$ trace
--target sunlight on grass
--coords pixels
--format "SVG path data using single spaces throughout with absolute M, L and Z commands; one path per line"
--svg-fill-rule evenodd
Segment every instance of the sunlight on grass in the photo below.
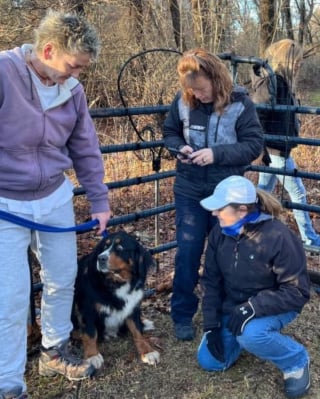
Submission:
M 311 91 L 307 94 L 309 94 L 309 103 L 308 105 L 316 107 L 320 107 L 320 91 Z

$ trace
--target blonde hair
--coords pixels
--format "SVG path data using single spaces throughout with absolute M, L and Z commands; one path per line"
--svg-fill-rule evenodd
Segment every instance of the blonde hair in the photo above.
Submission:
M 281 203 L 270 193 L 266 191 L 260 189 L 256 189 L 258 200 L 259 209 L 263 212 L 271 215 L 276 218 L 279 218 L 281 212 L 283 208 L 282 207 Z
M 232 79 L 230 74 L 225 64 L 216 56 L 201 48 L 197 48 L 185 52 L 178 62 L 177 68 L 180 84 L 182 88 L 182 97 L 185 103 L 186 103 L 193 108 L 197 106 L 198 102 L 190 88 L 190 82 L 194 81 L 198 76 L 203 76 L 211 81 L 213 86 L 213 110 L 221 114 L 223 111 L 226 105 L 230 103 L 230 98 L 233 86 Z
M 66 14 L 59 12 L 49 10 L 45 17 L 41 21 L 39 26 L 35 31 L 35 38 L 34 47 L 36 51 L 41 49 L 49 42 L 53 43 L 58 50 L 72 55 L 76 55 L 82 53 L 89 54 L 92 59 L 96 59 L 100 48 L 99 40 L 96 31 L 84 18 L 74 14 Z
M 265 57 L 268 61 L 274 72 L 282 76 L 286 80 L 288 84 L 294 87 L 295 85 L 295 79 L 296 75 L 295 71 L 295 67 L 300 64 L 303 58 L 303 50 L 301 46 L 296 41 L 289 39 L 284 39 L 270 45 L 265 51 Z

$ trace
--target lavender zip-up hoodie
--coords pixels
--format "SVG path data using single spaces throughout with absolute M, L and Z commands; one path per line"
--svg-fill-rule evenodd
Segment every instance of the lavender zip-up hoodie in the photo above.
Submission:
M 109 209 L 107 186 L 103 183 L 104 175 L 104 168 L 98 141 L 93 122 L 89 113 L 85 96 L 82 85 L 74 78 L 68 78 L 64 84 L 59 86 L 59 96 L 48 109 L 43 110 L 36 88 L 33 83 L 21 48 L 16 48 L 12 50 L 0 52 L 0 196 L 11 199 L 28 201 L 43 198 L 51 194 L 65 181 L 64 171 L 73 167 L 79 181 L 86 191 L 87 197 L 91 204 L 91 213 L 103 212 Z

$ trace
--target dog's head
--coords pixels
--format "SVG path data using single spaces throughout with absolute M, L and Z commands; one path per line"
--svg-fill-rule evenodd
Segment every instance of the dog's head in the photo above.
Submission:
M 154 260 L 149 251 L 142 246 L 135 237 L 123 231 L 119 231 L 110 235 L 101 242 L 98 250 L 96 267 L 99 272 L 104 274 L 116 282 L 139 281 L 144 282 L 146 278 L 149 267 L 154 266 Z

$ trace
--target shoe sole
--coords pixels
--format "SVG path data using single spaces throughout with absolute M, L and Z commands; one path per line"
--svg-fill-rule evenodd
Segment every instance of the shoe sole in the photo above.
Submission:
M 308 383 L 307 388 L 306 386 L 303 390 L 293 393 L 291 393 L 287 391 L 285 391 L 286 396 L 291 399 L 294 399 L 299 398 L 305 395 L 309 391 L 311 384 L 310 378 Z
M 183 341 L 192 341 L 195 337 L 195 333 L 194 329 L 190 326 L 177 326 L 179 327 L 175 327 L 175 335 L 176 339 Z
M 307 386 L 302 389 L 302 387 L 300 391 L 291 392 L 289 391 L 285 391 L 286 396 L 290 399 L 296 399 L 301 397 L 305 395 L 309 390 L 311 385 L 310 370 L 310 363 L 308 363 L 308 374 L 309 378 Z
M 79 381 L 90 378 L 93 374 L 94 374 L 95 370 L 92 365 L 88 370 L 91 372 L 88 372 L 88 375 L 80 377 L 71 377 L 62 372 L 60 373 L 55 370 L 47 369 L 49 368 L 44 369 L 43 366 L 39 365 L 39 375 L 46 377 L 53 377 L 57 375 L 61 375 L 68 379 L 70 381 Z

